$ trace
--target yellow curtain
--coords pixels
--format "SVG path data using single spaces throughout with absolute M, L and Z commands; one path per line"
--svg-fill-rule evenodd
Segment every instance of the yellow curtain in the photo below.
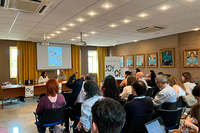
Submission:
M 97 47 L 97 53 L 98 65 L 97 80 L 97 84 L 99 85 L 101 81 L 105 78 L 105 58 L 107 55 L 107 48 L 103 47 Z
M 18 67 L 17 74 L 17 82 L 18 84 L 20 80 L 23 85 L 25 81 L 26 80 L 31 80 L 35 81 L 36 78 L 37 80 L 41 73 L 41 71 L 36 71 L 36 43 L 33 42 L 19 41 L 17 43 L 18 56 L 17 59 L 17 69 Z
M 75 71 L 76 71 L 80 72 L 76 75 L 76 79 L 78 79 L 81 75 L 81 63 L 80 50 L 80 46 L 78 46 L 72 45 L 72 52 L 71 50 L 72 54 L 72 69 L 70 70 L 65 70 L 64 72 L 66 75 L 67 81 L 70 77 L 71 76 L 72 76 Z

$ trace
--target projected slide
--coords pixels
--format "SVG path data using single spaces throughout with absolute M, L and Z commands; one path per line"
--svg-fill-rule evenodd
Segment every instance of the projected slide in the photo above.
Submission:
M 62 66 L 62 47 L 48 47 L 48 62 L 49 66 Z

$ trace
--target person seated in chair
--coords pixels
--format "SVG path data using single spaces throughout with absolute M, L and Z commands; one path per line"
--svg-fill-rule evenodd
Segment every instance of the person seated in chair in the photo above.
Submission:
M 196 98 L 198 103 L 200 103 L 200 85 L 197 85 L 197 87 L 196 85 L 192 91 L 193 96 Z
M 121 130 L 124 125 L 125 121 L 125 119 L 126 115 L 124 110 L 122 106 L 115 100 L 110 98 L 105 98 L 101 100 L 98 100 L 92 107 L 92 133 L 120 133 Z
M 58 83 L 56 79 L 50 79 L 46 84 L 46 96 L 42 97 L 39 101 L 38 105 L 37 106 L 36 112 L 37 114 L 41 114 L 44 108 L 45 109 L 57 109 L 62 107 L 65 103 L 65 99 L 63 95 L 62 94 L 58 94 L 58 92 L 59 88 Z M 38 132 L 42 133 L 45 133 L 46 127 L 45 129 L 42 129 Z
M 165 76 L 161 75 L 158 75 L 155 79 L 156 83 L 160 90 L 156 95 L 154 99 L 153 98 L 153 103 L 156 108 L 161 108 L 162 104 L 166 102 L 171 103 L 173 103 L 177 101 L 177 94 L 175 90 L 170 86 L 169 85 L 168 83 L 167 85 L 167 80 Z
M 66 81 L 66 75 L 65 75 L 63 70 L 60 70 L 60 73 L 57 77 L 59 82 Z
M 81 116 L 80 121 L 77 126 L 77 127 L 79 131 L 81 130 L 85 130 L 83 131 L 87 132 L 91 131 L 91 127 L 92 119 L 91 109 L 93 105 L 96 101 L 101 99 L 103 98 L 102 93 L 102 92 L 99 88 L 96 82 L 94 81 L 86 81 L 84 85 L 84 89 L 86 93 L 86 97 L 84 102 L 82 103 L 81 108 Z

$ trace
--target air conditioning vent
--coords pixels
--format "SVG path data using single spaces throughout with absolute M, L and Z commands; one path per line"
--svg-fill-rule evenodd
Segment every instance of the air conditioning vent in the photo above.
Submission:
M 143 28 L 137 29 L 137 32 L 148 33 L 159 31 L 167 28 L 165 27 L 152 25 L 150 26 L 148 26 Z
M 53 2 L 50 0 L 0 0 L 1 2 L 1 6 L 7 9 L 20 11 L 27 12 L 31 13 L 40 14 L 42 15 L 48 8 Z

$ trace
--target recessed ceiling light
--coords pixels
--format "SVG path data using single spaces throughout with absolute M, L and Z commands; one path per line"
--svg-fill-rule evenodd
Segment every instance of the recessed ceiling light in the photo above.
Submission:
M 84 37 L 85 35 L 85 37 L 89 35 L 85 34 Z
M 137 42 L 137 40 L 134 40 L 134 42 Z
M 95 32 L 90 32 L 93 34 L 95 34 Z
M 165 6 L 161 8 L 164 10 L 166 10 L 168 8 Z
M 144 17 L 146 16 L 146 14 L 142 14 L 139 16 Z
M 56 33 L 60 33 L 58 30 Z
M 81 22 L 85 20 L 81 18 L 77 20 Z
M 51 36 L 56 36 L 53 34 L 51 34 Z
M 48 36 L 47 38 L 49 39 L 51 37 Z
M 72 23 L 70 24 L 68 25 L 70 26 L 74 26 L 74 24 Z
M 80 39 L 80 37 L 76 37 L 79 39 Z
M 127 20 L 122 21 L 125 23 L 128 23 L 130 21 L 126 19 Z
M 106 8 L 108 8 L 112 5 L 108 4 L 105 4 L 104 7 Z
M 200 28 L 196 28 L 192 30 L 198 31 L 199 29 Z
M 73 42 L 75 39 L 72 39 Z
M 115 27 L 117 26 L 115 24 L 111 24 L 113 25 L 109 25 L 114 28 Z
M 115 44 L 112 45 L 115 46 Z
M 68 29 L 64 27 L 63 29 L 62 27 L 62 30 L 66 30 Z
M 90 12 L 89 15 L 93 16 L 93 15 L 97 14 L 94 12 Z

